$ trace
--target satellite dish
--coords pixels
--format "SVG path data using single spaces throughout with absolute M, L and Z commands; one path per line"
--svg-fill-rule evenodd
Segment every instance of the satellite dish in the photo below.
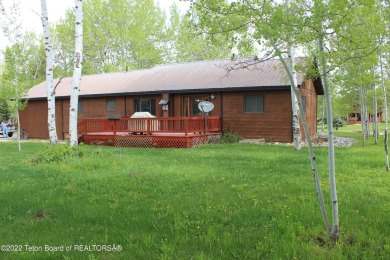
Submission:
M 214 105 L 214 104 L 208 101 L 203 101 L 198 104 L 198 108 L 203 112 L 207 113 L 211 111 L 212 109 L 213 111 Z

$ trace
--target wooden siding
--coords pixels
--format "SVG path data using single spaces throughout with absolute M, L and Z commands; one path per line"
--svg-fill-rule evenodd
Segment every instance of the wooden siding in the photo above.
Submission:
M 222 96 L 220 92 L 216 92 L 208 93 L 204 92 L 206 93 L 199 93 L 193 94 L 195 93 L 183 94 L 171 94 L 170 96 L 172 101 L 172 105 L 169 109 L 173 108 L 173 113 L 169 115 L 171 115 L 175 117 L 179 117 L 184 116 L 183 113 L 183 98 L 186 97 L 195 97 L 199 96 L 208 97 L 211 95 L 215 95 L 213 100 L 208 100 L 214 104 L 214 108 L 209 114 L 209 116 L 221 116 L 221 96 Z
M 313 82 L 314 81 L 308 80 L 300 90 L 301 97 L 306 95 L 306 120 L 307 124 L 311 137 L 313 137 L 316 135 L 317 117 L 317 95 Z M 301 129 L 302 139 L 306 138 L 304 132 L 303 127 L 301 124 Z
M 28 104 L 28 109 L 20 110 L 20 120 L 21 124 L 20 125 L 22 129 L 26 129 L 28 132 L 30 137 L 35 138 L 44 139 L 48 139 L 48 128 L 47 113 L 48 115 L 47 109 L 48 109 L 46 100 L 41 101 L 37 101 L 30 104 Z M 61 102 L 56 102 L 56 117 L 59 118 L 56 122 L 58 138 L 62 140 L 62 124 L 61 120 L 62 116 L 61 107 Z
M 291 142 L 292 136 L 291 96 L 290 91 L 248 91 L 246 92 L 225 92 L 223 95 L 223 128 L 228 131 L 235 133 L 245 138 L 254 139 L 264 138 L 267 141 L 272 141 Z M 260 113 L 245 113 L 244 108 L 244 97 L 247 95 L 258 95 L 264 97 L 264 112 Z

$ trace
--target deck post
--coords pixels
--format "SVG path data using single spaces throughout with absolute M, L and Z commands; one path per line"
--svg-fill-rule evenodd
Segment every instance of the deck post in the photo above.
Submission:
M 147 135 L 150 135 L 151 133 L 151 121 L 149 119 L 145 119 L 147 120 L 147 130 L 146 128 L 147 132 Z
M 117 123 L 118 120 L 114 120 L 114 147 L 116 147 L 116 137 Z
M 204 127 L 205 131 L 204 129 L 205 134 L 208 134 L 208 112 L 206 112 L 204 116 L 205 116 Z
M 185 118 L 184 121 L 184 128 L 185 136 L 188 136 L 188 118 Z

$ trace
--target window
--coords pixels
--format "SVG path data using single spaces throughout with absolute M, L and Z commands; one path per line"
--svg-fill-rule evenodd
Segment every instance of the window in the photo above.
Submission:
M 203 112 L 199 109 L 198 104 L 203 101 L 209 101 L 208 96 L 191 96 L 193 97 L 185 96 L 183 100 L 184 104 L 183 105 L 183 112 L 184 116 L 188 117 L 189 116 L 202 116 L 203 114 Z
M 302 104 L 303 112 L 306 113 L 306 96 L 302 96 L 301 100 Z
M 83 104 L 82 100 L 78 100 L 78 114 L 84 113 L 83 112 Z
M 135 99 L 134 102 L 135 107 L 134 111 L 137 112 L 148 112 L 153 115 L 156 115 L 156 99 L 152 98 L 154 99 Z
M 116 99 L 107 99 L 106 102 L 106 111 L 116 111 Z
M 260 113 L 264 112 L 264 97 L 262 96 L 244 96 L 244 109 L 245 113 Z

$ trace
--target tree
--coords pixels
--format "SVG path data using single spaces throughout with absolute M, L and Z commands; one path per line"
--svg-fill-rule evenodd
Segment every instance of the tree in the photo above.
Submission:
M 8 120 L 10 116 L 10 111 L 8 103 L 6 99 L 2 98 L 0 98 L 0 120 Z
M 165 12 L 156 6 L 153 0 L 148 0 L 144 1 L 138 0 L 92 0 L 84 2 L 83 7 L 84 11 L 83 24 L 84 29 L 83 74 L 92 74 L 126 70 L 148 68 L 163 62 L 164 49 L 167 41 L 166 34 L 167 27 Z M 66 14 L 66 17 L 55 26 L 55 45 L 57 46 L 55 58 L 60 67 L 59 73 L 68 74 L 73 53 L 72 46 L 74 31 L 74 23 L 75 15 L 73 10 L 69 10 Z
M 56 126 L 55 100 L 55 90 L 53 84 L 53 54 L 52 45 L 49 27 L 49 23 L 46 1 L 47 0 L 41 0 L 42 17 L 41 18 L 42 20 L 43 32 L 46 56 L 46 87 L 47 91 L 48 113 L 48 127 L 49 137 L 51 145 L 54 145 L 58 143 L 58 140 Z
M 381 82 L 382 88 L 384 95 L 384 107 L 385 127 L 384 136 L 385 155 L 385 160 L 386 170 L 388 171 L 390 170 L 389 161 L 388 141 L 388 115 L 387 100 L 387 96 L 384 78 L 384 73 L 382 56 L 380 56 L 380 64 Z
M 295 41 L 292 39 L 288 42 L 287 51 L 289 59 L 289 67 L 285 68 L 292 74 L 290 80 L 291 88 L 297 88 L 295 89 L 291 89 L 292 109 L 293 134 L 293 137 L 296 151 L 301 149 L 301 134 L 299 122 L 299 111 L 298 96 L 296 94 L 298 91 L 298 86 L 296 73 L 295 68 L 295 59 L 293 43 Z M 289 0 L 285 0 L 287 12 L 290 12 Z M 291 17 L 291 13 L 287 13 L 287 18 Z
M 289 78 L 291 85 L 292 96 L 296 98 L 299 107 L 299 111 L 306 136 L 306 140 L 309 148 L 309 156 L 315 181 L 320 207 L 324 222 L 329 232 L 330 227 L 326 212 L 317 168 L 314 153 L 311 142 L 310 134 L 307 127 L 300 96 L 296 84 L 296 77 L 294 71 L 295 67 L 292 66 L 293 62 L 287 62 L 287 58 L 283 50 L 290 49 L 290 61 L 293 57 L 292 52 L 289 46 L 296 44 L 293 32 L 299 30 L 290 25 L 295 25 L 299 23 L 299 16 L 290 16 L 285 14 L 297 12 L 290 10 L 288 5 L 285 6 L 276 4 L 271 1 L 262 1 L 260 4 L 253 1 L 248 1 L 241 3 L 236 2 L 217 4 L 215 2 L 206 0 L 195 1 L 193 7 L 199 14 L 193 17 L 193 21 L 203 30 L 207 30 L 212 35 L 220 33 L 234 35 L 236 30 L 245 37 L 243 49 L 250 43 L 257 41 L 264 45 L 272 48 L 262 53 L 260 60 L 258 56 L 249 64 L 263 61 L 275 55 L 279 57 Z M 312 67 L 312 63 L 308 62 L 308 68 Z
M 315 73 L 323 78 L 324 86 L 326 92 L 329 148 L 328 158 L 329 162 L 329 173 L 332 204 L 332 226 L 326 224 L 326 214 L 322 214 L 330 237 L 335 241 L 338 237 L 338 204 L 336 192 L 335 163 L 334 156 L 332 124 L 333 120 L 331 94 L 329 79 L 330 72 L 336 72 L 335 68 L 358 57 L 362 58 L 375 51 L 372 47 L 372 39 L 376 37 L 383 27 L 378 15 L 378 7 L 374 1 L 350 1 L 332 0 L 324 2 L 320 1 L 290 1 L 291 10 L 287 11 L 283 5 L 274 1 L 258 1 L 254 0 L 242 1 L 226 1 L 198 0 L 192 2 L 192 9 L 190 14 L 194 23 L 203 31 L 207 31 L 211 35 L 221 34 L 233 36 L 237 33 L 246 36 L 252 41 L 257 41 L 260 46 L 268 46 L 268 50 L 264 51 L 254 61 L 262 61 L 276 54 L 285 65 L 285 52 L 291 44 L 304 47 L 308 52 L 318 57 L 320 70 Z M 291 70 L 288 65 L 284 66 L 292 84 Z M 315 76 L 312 71 L 307 70 L 303 73 Z M 314 159 L 310 158 L 313 167 Z M 246 43 L 242 47 L 247 47 Z
M 215 35 L 211 36 L 205 32 L 199 32 L 195 26 L 191 23 L 191 19 L 189 15 L 181 16 L 176 5 L 171 6 L 169 26 L 167 32 L 167 45 L 164 61 L 169 63 L 176 62 L 187 62 L 203 60 L 218 59 L 223 59 L 230 56 L 231 48 L 228 44 L 216 44 L 216 42 L 221 42 L 225 39 L 225 35 Z M 217 41 L 216 38 L 220 38 Z
M 5 6 L 2 0 L 0 0 L 0 27 L 2 32 L 6 38 L 8 38 L 9 42 L 13 43 L 17 41 L 21 36 L 21 29 L 20 8 L 20 3 L 17 1 L 13 1 L 11 6 L 8 8 Z
M 15 116 L 17 115 L 18 110 L 23 109 L 27 101 L 22 101 L 22 99 L 30 87 L 42 82 L 45 78 L 45 52 L 43 43 L 39 41 L 37 36 L 31 32 L 27 32 L 21 36 L 17 43 L 7 47 L 4 53 L 4 59 L 0 76 L 0 90 L 1 96 L 13 102 L 9 102 L 11 114 Z
M 182 16 L 175 4 L 171 8 L 171 13 L 169 22 L 164 10 L 157 6 L 153 0 L 142 1 L 138 0 L 92 0 L 83 2 L 84 16 L 84 29 L 83 74 L 91 74 L 149 68 L 157 64 L 177 62 L 188 62 L 196 60 L 219 59 L 228 57 L 231 49 L 227 44 L 215 44 L 214 38 L 205 33 L 198 34 L 191 24 L 189 16 Z M 73 60 L 74 10 L 68 10 L 65 17 L 56 24 L 53 31 L 53 43 L 55 50 L 56 76 L 70 75 L 72 60 Z M 222 43 L 226 38 L 220 35 L 219 39 Z
M 82 64 L 83 56 L 83 19 L 82 0 L 75 0 L 75 44 L 74 65 L 72 83 L 71 89 L 70 106 L 69 130 L 70 140 L 70 146 L 78 146 L 77 118 L 78 120 L 78 97 L 79 87 L 81 79 Z

